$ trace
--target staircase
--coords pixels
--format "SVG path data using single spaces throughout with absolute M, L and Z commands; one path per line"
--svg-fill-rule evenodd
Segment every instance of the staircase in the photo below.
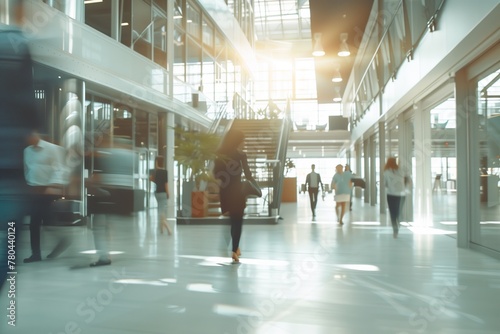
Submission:
M 242 120 L 238 119 L 233 122 L 232 129 L 237 129 L 241 131 L 245 134 L 245 142 L 243 150 L 247 155 L 249 166 L 254 177 L 263 188 L 271 185 L 269 182 L 273 179 L 272 174 L 267 167 L 266 161 L 273 161 L 278 159 L 277 152 L 280 139 L 280 135 L 283 125 L 283 120 L 279 119 L 273 120 Z
M 275 176 L 277 163 L 279 159 L 278 152 L 280 141 L 285 123 L 283 119 L 262 119 L 256 120 L 236 119 L 232 122 L 231 129 L 237 129 L 241 131 L 245 134 L 245 140 L 243 150 L 247 155 L 248 163 L 253 176 L 263 190 L 263 198 L 248 198 L 246 212 L 247 216 L 257 216 L 268 213 L 268 204 L 273 193 L 272 189 L 275 185 Z M 209 188 L 209 195 L 208 215 L 212 217 L 217 217 L 221 215 L 220 206 L 217 187 L 212 184 Z

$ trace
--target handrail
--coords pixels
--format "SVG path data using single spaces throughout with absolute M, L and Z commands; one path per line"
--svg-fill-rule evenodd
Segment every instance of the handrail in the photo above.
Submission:
M 270 209 L 279 209 L 281 204 L 281 200 L 283 188 L 284 176 L 284 171 L 287 149 L 288 139 L 289 141 L 291 119 L 290 114 L 290 104 L 287 100 L 287 105 L 280 133 L 279 140 L 278 148 L 275 162 L 277 162 L 277 165 L 273 167 L 273 172 L 274 180 L 273 185 L 274 189 L 272 207 L 270 205 Z
M 226 102 L 223 104 L 218 105 L 218 111 L 215 118 L 210 127 L 209 132 L 211 133 L 215 133 L 220 124 L 221 120 L 224 118 L 227 113 L 228 102 Z
M 404 0 L 400 0 L 396 9 L 390 21 L 385 30 L 382 34 L 373 53 L 370 58 L 369 62 L 363 71 L 358 84 L 355 89 L 353 96 L 354 96 L 353 101 L 355 100 L 363 86 L 362 83 L 367 77 L 370 69 L 375 61 L 378 54 L 382 46 L 385 42 L 388 37 L 390 30 L 396 19 L 397 14 L 403 5 Z M 431 24 L 441 10 L 444 4 L 445 0 L 442 0 L 434 13 L 427 23 L 427 27 Z M 379 89 L 377 93 L 372 97 L 375 98 L 383 89 L 389 80 L 384 81 L 386 82 L 379 83 Z M 402 63 L 394 66 L 391 76 L 395 75 Z M 370 38 L 375 30 L 375 29 L 370 30 Z M 414 45 L 412 44 L 410 45 L 411 49 L 415 48 L 415 47 L 418 42 Z M 405 21 L 409 20 L 405 16 Z M 364 112 L 365 110 L 361 111 Z
M 138 34 L 137 38 L 133 41 L 131 47 L 133 48 L 138 40 L 143 38 L 144 33 L 151 28 L 151 27 L 155 22 L 158 18 L 159 17 L 154 17 L 153 19 L 140 34 Z

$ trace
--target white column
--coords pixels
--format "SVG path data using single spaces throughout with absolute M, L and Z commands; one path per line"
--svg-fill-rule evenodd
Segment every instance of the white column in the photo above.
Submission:
M 370 203 L 370 199 L 371 183 L 369 163 L 370 162 L 369 153 L 370 152 L 369 147 L 369 140 L 365 140 L 363 143 L 364 167 L 365 188 L 364 195 L 364 202 L 366 203 Z
M 414 106 L 415 117 L 414 120 L 414 131 L 415 173 L 413 177 L 413 191 L 414 205 L 413 212 L 415 225 L 424 226 L 433 226 L 432 207 L 432 184 L 431 161 L 432 154 L 431 149 L 431 136 L 430 109 L 421 109 L 421 104 L 417 102 Z
M 398 116 L 398 141 L 399 145 L 398 150 L 398 156 L 399 166 L 405 169 L 409 175 L 413 178 L 412 174 L 412 162 L 413 140 L 413 128 L 412 119 L 408 118 L 407 113 L 403 113 Z M 411 194 L 407 194 L 406 198 L 401 214 L 401 221 L 413 222 L 413 193 L 409 193 Z
M 380 170 L 379 183 L 380 204 L 379 208 L 381 213 L 386 213 L 386 191 L 384 183 L 383 171 L 384 169 L 386 158 L 386 135 L 385 122 L 381 121 L 383 122 L 379 122 L 379 132 L 378 130 L 379 138 L 379 172 Z
M 369 141 L 369 153 L 370 151 L 369 159 L 370 173 L 369 171 L 370 179 L 370 204 L 374 207 L 377 203 L 377 186 L 376 181 L 377 183 L 376 170 L 376 141 L 375 134 L 370 136 Z
M 351 169 L 355 172 L 357 177 L 362 178 L 363 178 L 363 176 L 361 172 L 361 145 L 358 141 L 355 145 L 355 170 L 354 168 L 353 170 L 351 165 Z M 356 198 L 361 198 L 363 189 L 359 187 L 356 187 L 354 193 Z
M 457 179 L 456 187 L 457 191 L 457 247 L 470 248 L 471 240 L 476 239 L 480 236 L 480 228 L 479 221 L 480 214 L 478 205 L 479 191 L 479 177 L 477 177 L 479 169 L 479 153 L 474 151 L 477 147 L 477 131 L 473 130 L 478 128 L 478 122 L 475 107 L 477 99 L 477 95 L 469 86 L 468 78 L 466 69 L 457 72 L 455 76 L 456 121 Z

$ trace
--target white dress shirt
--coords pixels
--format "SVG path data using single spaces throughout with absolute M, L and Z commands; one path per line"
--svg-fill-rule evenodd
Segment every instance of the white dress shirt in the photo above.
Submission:
M 314 172 L 311 172 L 310 175 L 310 186 L 314 188 L 318 188 L 319 185 L 318 180 L 318 174 Z
M 28 185 L 33 186 L 39 186 L 60 185 L 67 184 L 69 180 L 63 163 L 64 155 L 64 148 L 54 144 L 47 142 L 43 140 L 39 140 L 37 144 L 26 147 L 24 151 L 24 162 L 25 178 Z

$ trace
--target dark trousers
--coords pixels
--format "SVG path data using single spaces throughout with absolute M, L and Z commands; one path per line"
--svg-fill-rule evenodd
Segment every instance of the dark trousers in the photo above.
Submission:
M 309 187 L 308 189 L 310 200 L 311 209 L 314 211 L 316 208 L 318 198 L 318 194 L 319 188 L 315 187 Z
M 243 213 L 230 213 L 231 230 L 232 244 L 232 252 L 236 252 L 239 247 L 242 231 L 243 217 Z
M 232 249 L 233 252 L 236 252 L 239 247 L 242 231 L 243 217 L 246 203 L 246 199 L 241 194 L 241 183 L 233 182 L 225 187 L 220 189 L 220 196 L 221 210 L 223 214 L 229 213 L 231 227 Z
M 30 242 L 31 246 L 32 256 L 37 257 L 41 257 L 41 227 L 42 223 L 48 226 L 53 218 L 51 208 L 51 203 L 60 196 L 47 195 L 41 194 L 36 194 L 33 199 L 32 204 L 30 215 Z
M 400 217 L 399 219 L 401 209 L 404 204 L 405 197 L 401 196 L 387 195 L 387 201 L 393 229 L 394 232 L 397 233 L 399 229 Z

